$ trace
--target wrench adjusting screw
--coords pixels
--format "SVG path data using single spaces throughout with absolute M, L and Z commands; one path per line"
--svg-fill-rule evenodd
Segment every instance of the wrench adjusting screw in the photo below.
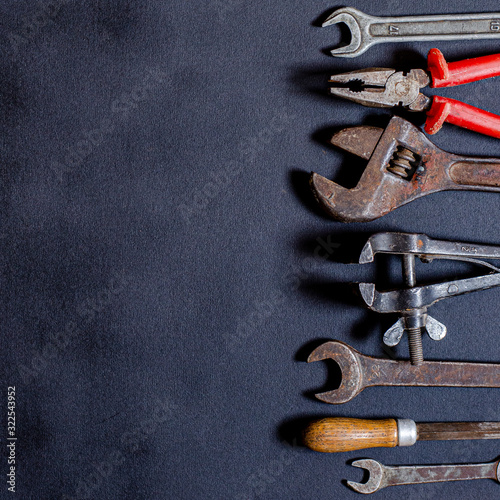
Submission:
M 388 171 L 406 180 L 410 180 L 420 165 L 421 161 L 421 158 L 410 150 L 402 146 L 398 146 L 387 168 Z

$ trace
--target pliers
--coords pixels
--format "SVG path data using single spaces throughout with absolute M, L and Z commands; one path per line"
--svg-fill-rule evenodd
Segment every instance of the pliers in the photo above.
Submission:
M 436 88 L 456 86 L 500 75 L 500 53 L 451 63 L 447 63 L 442 53 L 434 47 L 428 54 L 428 70 L 420 69 L 413 69 L 408 72 L 399 71 L 389 68 L 371 68 L 335 75 L 330 78 L 330 83 L 336 84 L 329 89 L 331 94 L 348 99 L 368 107 L 388 107 L 401 106 L 411 111 L 426 111 L 427 117 L 424 129 L 427 133 L 434 134 L 439 131 L 445 121 L 486 135 L 500 138 L 500 116 L 491 113 L 453 99 L 440 96 L 429 97 L 419 92 L 425 86 Z

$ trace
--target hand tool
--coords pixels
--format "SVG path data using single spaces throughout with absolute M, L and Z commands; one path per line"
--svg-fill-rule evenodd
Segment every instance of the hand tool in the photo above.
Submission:
M 453 99 L 440 96 L 429 97 L 418 91 L 429 85 L 433 88 L 456 86 L 500 75 L 500 54 L 489 55 L 448 64 L 439 49 L 431 49 L 428 55 L 428 71 L 421 69 L 413 69 L 409 71 L 397 71 L 391 68 L 369 68 L 331 76 L 330 83 L 335 84 L 330 89 L 330 94 L 348 99 L 365 106 L 387 108 L 399 106 L 411 111 L 426 111 L 427 117 L 425 131 L 430 134 L 434 134 L 440 130 L 444 122 L 446 122 L 493 137 L 500 138 L 500 116 L 488 112 Z
M 392 419 L 370 420 L 352 418 L 330 417 L 311 422 L 303 432 L 303 443 L 309 448 L 317 452 L 335 453 L 381 447 L 389 448 L 398 446 L 402 447 L 414 445 L 417 440 L 424 441 L 470 440 L 483 439 L 500 439 L 500 422 L 456 422 L 416 423 L 410 419 Z
M 315 395 L 317 399 L 330 404 L 343 404 L 353 399 L 367 387 L 378 386 L 453 387 L 473 387 L 496 388 L 500 387 L 500 364 L 468 362 L 440 361 L 425 361 L 416 366 L 407 361 L 379 358 L 364 355 L 348 345 L 340 341 L 330 341 L 321 345 L 312 352 L 307 360 L 309 363 L 324 360 L 333 360 L 340 368 L 341 381 L 337 389 L 323 392 Z
M 336 10 L 321 24 L 324 27 L 339 23 L 345 23 L 351 31 L 351 41 L 349 45 L 331 50 L 331 55 L 339 57 L 355 57 L 362 54 L 372 45 L 387 42 L 427 41 L 442 40 L 496 38 L 500 37 L 500 13 L 459 14 L 393 17 L 379 17 L 371 16 L 351 7 L 347 7 Z
M 376 234 L 370 237 L 362 250 L 359 260 L 360 264 L 373 262 L 376 253 L 399 255 L 403 257 L 403 276 L 405 283 L 405 288 L 384 292 L 377 291 L 374 283 L 359 283 L 359 288 L 362 298 L 371 310 L 381 313 L 398 313 L 400 318 L 384 335 L 384 344 L 391 346 L 398 344 L 404 332 L 408 333 L 411 363 L 418 364 L 423 361 L 422 342 L 421 332 L 424 328 L 433 340 L 442 340 L 446 334 L 446 326 L 427 315 L 427 308 L 440 300 L 470 292 L 488 289 L 500 285 L 500 269 L 481 259 L 500 259 L 500 246 L 484 245 L 438 240 L 430 238 L 424 234 L 387 232 Z M 491 273 L 470 278 L 448 281 L 428 285 L 418 286 L 416 280 L 415 257 L 428 264 L 435 259 L 443 259 L 464 261 L 489 268 Z
M 436 465 L 420 466 L 385 466 L 378 462 L 372 459 L 365 459 L 352 462 L 352 466 L 366 469 L 369 473 L 369 478 L 367 482 L 361 483 L 350 481 L 346 482 L 354 491 L 364 494 L 370 494 L 389 486 L 455 481 L 482 479 L 492 479 L 500 482 L 500 461 L 496 461 L 491 463 L 475 464 Z
M 430 193 L 447 190 L 491 191 L 500 192 L 500 159 L 469 157 L 448 153 L 438 148 L 416 127 L 400 117 L 393 117 L 385 130 L 369 126 L 351 127 L 334 134 L 330 143 L 369 161 L 356 187 L 352 189 L 347 189 L 316 173 L 312 174 L 310 182 L 315 197 L 325 211 L 335 219 L 344 222 L 364 222 L 376 219 L 403 205 Z

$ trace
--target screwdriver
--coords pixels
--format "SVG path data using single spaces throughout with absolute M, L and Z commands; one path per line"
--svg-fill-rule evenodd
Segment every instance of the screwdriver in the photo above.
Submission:
M 409 419 L 388 419 L 372 420 L 335 417 L 337 418 L 325 418 L 310 423 L 303 433 L 303 443 L 309 448 L 315 451 L 331 453 L 358 450 L 370 448 L 381 447 L 412 446 L 417 441 L 487 439 L 500 439 L 500 422 L 451 422 L 429 423 L 417 423 Z

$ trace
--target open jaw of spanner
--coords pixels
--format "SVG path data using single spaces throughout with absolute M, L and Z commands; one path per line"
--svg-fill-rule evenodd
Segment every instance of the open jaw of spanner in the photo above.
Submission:
M 351 481 L 347 481 L 348 485 L 357 492 L 365 494 L 370 494 L 378 491 L 383 488 L 391 486 L 428 483 L 481 479 L 492 479 L 500 482 L 500 461 L 482 464 L 431 465 L 425 466 L 385 466 L 378 462 L 372 459 L 365 459 L 352 462 L 352 466 L 365 469 L 369 472 L 369 480 L 365 483 L 360 483 Z
M 500 387 L 500 364 L 439 361 L 425 361 L 418 365 L 413 365 L 408 361 L 402 361 L 366 356 L 341 341 L 330 341 L 321 345 L 311 353 L 307 361 L 312 362 L 324 360 L 332 360 L 340 366 L 341 378 L 340 386 L 336 389 L 316 394 L 317 399 L 330 404 L 342 404 L 351 400 L 368 387 L 377 386 L 454 387 L 475 387 L 496 388 Z
M 351 31 L 351 41 L 349 45 L 330 50 L 332 55 L 340 57 L 355 57 L 363 53 L 371 46 L 375 44 L 389 42 L 428 41 L 443 40 L 496 38 L 500 37 L 500 13 L 487 13 L 440 15 L 393 17 L 379 17 L 371 16 L 351 7 L 337 9 L 321 24 L 324 27 L 339 23 L 345 23 Z
M 467 157 L 446 152 L 435 146 L 422 131 L 403 118 L 393 117 L 385 129 L 368 126 L 351 127 L 340 131 L 332 137 L 330 143 L 369 161 L 356 187 L 348 189 L 316 173 L 312 174 L 310 182 L 313 193 L 320 205 L 331 217 L 342 222 L 365 222 L 374 220 L 405 204 L 431 193 L 448 190 L 463 190 L 500 192 L 500 158 L 490 158 Z

